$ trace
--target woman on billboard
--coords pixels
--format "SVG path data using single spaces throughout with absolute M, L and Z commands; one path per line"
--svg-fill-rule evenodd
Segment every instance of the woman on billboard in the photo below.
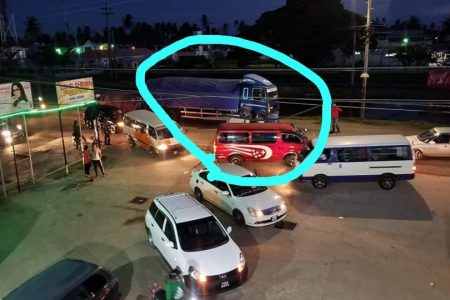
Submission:
M 25 93 L 25 91 L 21 83 L 20 82 L 16 82 L 11 84 L 11 99 L 13 106 L 13 107 L 17 107 L 19 103 L 19 102 L 23 101 L 28 102 L 28 99 Z

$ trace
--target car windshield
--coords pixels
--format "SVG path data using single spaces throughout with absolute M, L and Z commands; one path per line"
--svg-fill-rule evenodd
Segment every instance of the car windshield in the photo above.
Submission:
M 227 234 L 224 231 L 222 227 L 213 216 L 205 218 L 191 221 L 177 224 L 178 234 L 181 248 L 187 252 L 199 251 L 211 249 L 222 245 L 228 242 L 229 238 Z
M 161 128 L 163 129 L 158 129 L 157 132 L 158 138 L 159 140 L 173 138 L 173 136 L 171 132 L 166 128 Z
M 434 129 L 430 129 L 417 136 L 418 139 L 423 142 L 427 142 L 433 138 L 437 135 L 437 133 Z
M 234 196 L 239 197 L 244 197 L 253 195 L 258 194 L 267 190 L 268 188 L 264 186 L 244 186 L 234 185 L 230 184 L 230 187 Z M 253 175 L 245 175 L 247 176 L 242 176 L 245 177 L 256 177 Z

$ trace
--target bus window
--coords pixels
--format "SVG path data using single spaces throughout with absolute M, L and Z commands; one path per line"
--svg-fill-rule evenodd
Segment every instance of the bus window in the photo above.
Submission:
M 342 162 L 358 162 L 367 161 L 368 159 L 367 152 L 366 148 L 339 148 L 341 149 L 337 149 L 337 156 L 339 161 Z

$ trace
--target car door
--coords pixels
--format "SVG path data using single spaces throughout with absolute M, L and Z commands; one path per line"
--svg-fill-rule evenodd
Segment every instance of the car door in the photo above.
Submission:
M 253 146 L 251 150 L 252 159 L 257 160 L 274 161 L 283 159 L 282 150 L 280 147 L 281 143 L 276 141 L 278 141 L 277 131 L 272 132 L 252 132 L 252 139 L 251 143 Z
M 165 246 L 163 242 L 164 240 L 164 234 L 163 230 L 166 219 L 166 217 L 164 213 L 160 210 L 159 209 L 155 216 L 155 223 L 151 222 L 150 224 L 150 228 L 152 235 L 153 242 L 155 246 L 162 254 L 166 259 L 164 250 Z
M 441 134 L 428 143 L 429 153 L 428 155 L 433 156 L 450 156 L 450 134 Z M 425 155 L 427 155 L 426 152 Z
M 215 193 L 216 205 L 223 210 L 230 214 L 232 213 L 232 204 L 233 199 L 232 199 L 230 190 L 228 184 L 222 181 L 214 181 L 214 188 L 215 188 L 213 192 Z M 224 195 L 223 192 L 228 192 L 228 195 Z
M 213 191 L 215 190 L 214 183 L 215 182 L 212 182 L 208 181 L 207 176 L 209 173 L 209 171 L 203 171 L 199 173 L 198 182 L 198 187 L 201 191 L 205 199 L 215 205 L 217 205 L 216 196 L 218 195 Z
M 305 144 L 297 134 L 293 133 L 285 132 L 287 133 L 282 133 L 282 137 L 281 141 L 279 141 L 282 150 L 283 156 L 287 154 L 288 153 L 293 153 L 298 154 Z
M 164 247 L 165 257 L 172 269 L 180 265 L 179 262 L 180 257 L 179 250 L 179 244 L 177 240 L 176 235 L 175 226 L 169 218 L 166 218 L 165 220 L 163 232 L 161 239 L 162 247 Z M 166 242 L 173 242 L 173 247 L 169 247 Z

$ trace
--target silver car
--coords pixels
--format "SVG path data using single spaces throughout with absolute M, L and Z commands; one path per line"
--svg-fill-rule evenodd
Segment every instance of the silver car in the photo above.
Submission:
M 419 135 L 415 136 L 408 136 L 407 138 L 410 142 L 412 146 L 414 153 L 415 159 L 421 159 L 425 156 L 436 157 L 450 157 L 450 127 L 436 127 L 428 130 Z

